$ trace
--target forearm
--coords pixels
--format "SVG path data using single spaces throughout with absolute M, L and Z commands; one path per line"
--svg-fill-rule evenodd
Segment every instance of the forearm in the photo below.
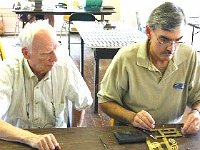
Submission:
M 77 111 L 74 107 L 72 110 L 72 127 L 78 127 L 82 126 L 83 120 L 85 114 L 85 110 L 79 111 Z
M 183 134 L 192 134 L 198 132 L 200 129 L 200 112 L 199 114 L 200 110 L 200 101 L 198 101 L 194 103 L 191 108 L 191 111 L 187 116 L 184 122 L 184 125 L 181 131 L 182 131 Z
M 61 148 L 59 145 L 59 144 L 53 134 L 49 134 L 39 135 L 32 133 L 26 130 L 21 129 L 13 126 L 1 120 L 0 121 L 0 139 L 7 140 L 5 141 L 10 141 L 19 142 L 30 146 L 39 150 L 49 149 L 53 149 L 58 148 L 56 149 L 61 150 Z
M 4 140 L 10 141 L 14 141 L 26 144 L 30 145 L 28 144 L 30 144 L 28 140 L 26 140 L 30 137 L 36 136 L 36 135 L 28 131 L 15 127 L 1 120 L 0 121 L 0 138 Z
M 131 123 L 133 120 L 136 113 L 133 112 L 124 108 L 118 104 L 114 102 L 107 102 L 99 104 L 100 107 L 102 111 L 111 117 L 116 119 L 119 120 Z

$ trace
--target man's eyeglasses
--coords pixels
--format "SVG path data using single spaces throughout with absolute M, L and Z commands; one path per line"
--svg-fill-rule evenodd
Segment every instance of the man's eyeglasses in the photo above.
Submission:
M 163 46 L 168 47 L 172 45 L 173 43 L 176 47 L 177 46 L 180 44 L 185 43 L 182 41 L 180 41 L 182 37 L 178 39 L 175 41 L 173 41 L 169 39 L 168 38 L 163 36 L 159 37 L 157 37 L 157 35 L 155 33 L 154 31 L 154 33 L 158 42 Z

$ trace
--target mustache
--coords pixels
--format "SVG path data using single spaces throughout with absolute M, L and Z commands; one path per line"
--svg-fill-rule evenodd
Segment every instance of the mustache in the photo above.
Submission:
M 162 52 L 161 53 L 161 54 L 165 54 L 170 55 L 175 53 L 175 51 L 166 50 Z

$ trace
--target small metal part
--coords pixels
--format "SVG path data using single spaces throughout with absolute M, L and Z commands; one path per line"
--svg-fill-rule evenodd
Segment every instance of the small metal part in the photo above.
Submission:
M 175 128 L 155 128 L 157 129 L 152 129 L 149 131 L 154 132 L 157 134 L 153 136 L 156 138 L 156 139 L 166 137 L 166 138 L 177 137 L 182 137 L 183 136 L 180 131 L 179 131 Z
M 156 140 L 156 138 L 148 131 L 144 129 L 142 129 L 142 131 L 152 138 Z
M 162 138 L 162 141 L 158 142 L 160 141 L 156 141 L 152 142 L 147 138 L 146 142 L 149 149 L 150 150 L 163 150 L 167 148 L 167 150 L 178 150 L 178 146 L 177 142 L 173 139 L 170 139 L 170 141 L 174 144 L 171 144 L 167 138 Z
M 174 145 L 178 143 L 174 140 L 175 139 L 170 138 L 168 140 L 170 144 Z
M 147 138 L 146 142 L 149 149 L 150 150 L 162 150 L 162 148 L 159 142 L 152 142 Z
M 148 137 L 146 141 L 146 142 L 148 146 L 149 150 L 165 150 L 163 149 L 172 150 L 178 150 L 178 145 L 175 139 L 172 138 L 177 137 L 182 137 L 183 135 L 175 128 L 164 128 L 164 125 L 163 128 L 161 128 L 151 129 L 150 132 L 156 132 L 155 133 L 153 137 L 156 139 L 152 139 L 152 142 Z M 150 134 L 152 135 L 154 133 Z

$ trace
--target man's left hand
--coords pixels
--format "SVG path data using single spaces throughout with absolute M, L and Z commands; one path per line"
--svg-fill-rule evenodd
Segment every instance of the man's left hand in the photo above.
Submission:
M 200 113 L 196 110 L 192 110 L 188 115 L 185 121 L 182 129 L 181 130 L 182 134 L 192 134 L 197 133 L 200 129 Z

